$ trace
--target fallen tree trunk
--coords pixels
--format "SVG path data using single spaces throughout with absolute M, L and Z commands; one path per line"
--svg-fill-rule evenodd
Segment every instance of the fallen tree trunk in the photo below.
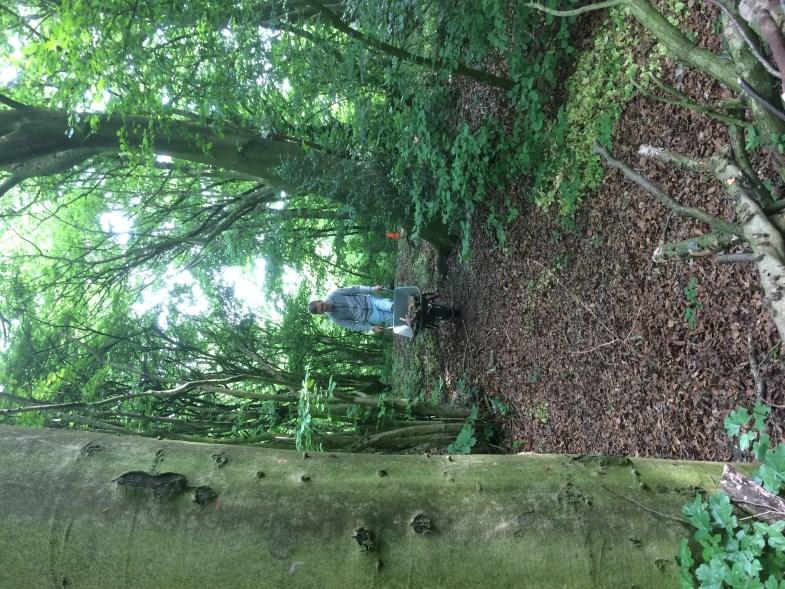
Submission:
M 661 460 L 540 455 L 398 456 L 303 453 L 178 442 L 79 432 L 0 427 L 0 555 L 0 587 L 77 587 L 81 589 L 113 587 L 233 587 L 473 587 L 677 587 L 677 567 L 672 561 L 687 530 L 678 516 L 681 506 L 722 471 L 719 464 Z

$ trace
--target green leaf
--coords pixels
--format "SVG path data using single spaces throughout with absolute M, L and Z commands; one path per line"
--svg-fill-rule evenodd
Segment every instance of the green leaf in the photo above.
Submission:
M 710 521 L 709 513 L 705 509 L 706 505 L 702 500 L 700 495 L 696 495 L 695 499 L 690 503 L 686 504 L 682 509 L 683 514 L 687 517 L 688 521 L 695 527 L 700 530 L 708 530 Z
M 753 427 L 758 431 L 762 433 L 765 429 L 765 421 L 771 413 L 771 408 L 767 405 L 757 400 L 753 409 L 754 423 Z
M 724 422 L 724 426 L 728 435 L 732 438 L 739 436 L 742 428 L 747 426 L 750 420 L 750 415 L 746 408 L 743 407 L 731 412 L 726 418 Z
M 770 449 L 770 437 L 768 434 L 762 433 L 759 437 L 757 441 L 753 445 L 753 452 L 755 456 L 755 459 L 762 462 L 764 460 Z
M 698 567 L 695 573 L 697 578 L 701 583 L 701 589 L 722 589 L 723 583 L 729 575 L 730 569 L 722 558 L 715 556 L 710 560 L 709 564 L 703 564 Z
M 770 524 L 762 522 L 755 522 L 754 528 L 758 534 L 768 536 L 767 542 L 769 546 L 775 550 L 782 551 L 785 547 L 785 535 L 782 533 L 785 528 L 785 521 L 781 520 Z
M 679 556 L 678 559 L 681 567 L 691 570 L 694 564 L 694 560 L 691 553 L 688 540 L 686 538 L 681 541 Z
M 771 492 L 777 494 L 783 482 L 785 482 L 785 444 L 779 444 L 776 449 L 767 453 L 757 475 L 762 481 L 764 487 Z
M 740 437 L 739 436 L 738 446 L 741 451 L 746 451 L 756 439 L 758 434 L 754 431 L 749 431 L 742 433 Z
M 724 492 L 719 492 L 712 495 L 709 499 L 708 505 L 711 516 L 716 527 L 723 528 L 730 533 L 738 526 L 738 520 L 733 513 L 733 507 L 728 496 Z

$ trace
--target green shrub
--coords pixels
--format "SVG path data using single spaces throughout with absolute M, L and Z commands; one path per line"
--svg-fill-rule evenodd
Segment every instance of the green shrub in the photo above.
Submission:
M 595 36 L 593 47 L 582 54 L 566 87 L 567 99 L 542 135 L 547 139 L 546 156 L 535 172 L 534 187 L 534 201 L 544 209 L 557 204 L 559 212 L 567 222 L 586 193 L 599 187 L 604 175 L 604 168 L 598 156 L 591 151 L 595 140 L 606 146 L 610 146 L 613 127 L 627 101 L 635 94 L 633 80 L 639 75 L 639 68 L 633 63 L 631 49 L 634 39 L 622 10 L 614 9 L 609 22 L 604 25 Z
M 689 540 L 683 539 L 679 557 L 680 569 L 680 583 L 683 588 L 699 587 L 709 589 L 734 588 L 785 589 L 785 534 L 785 521 L 766 523 L 737 517 L 728 496 L 722 492 L 717 492 L 704 501 L 699 495 L 682 509 L 686 519 L 695 528 L 693 540 L 701 550 L 691 550 Z M 770 407 L 757 401 L 751 414 L 746 408 L 735 409 L 725 420 L 725 428 L 731 438 L 736 440 L 741 451 L 751 450 L 760 465 L 753 479 L 774 494 L 778 494 L 785 482 L 785 444 L 780 444 L 772 450 L 769 436 L 766 432 L 766 420 L 770 414 Z

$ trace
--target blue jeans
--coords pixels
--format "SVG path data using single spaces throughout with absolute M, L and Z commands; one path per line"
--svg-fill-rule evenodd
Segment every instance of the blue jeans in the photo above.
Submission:
M 372 308 L 368 318 L 368 323 L 375 325 L 391 326 L 393 322 L 393 313 L 392 315 L 393 299 L 370 297 Z

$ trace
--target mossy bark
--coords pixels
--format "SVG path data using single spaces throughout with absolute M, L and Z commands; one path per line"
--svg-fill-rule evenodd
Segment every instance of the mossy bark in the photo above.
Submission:
M 722 465 L 679 461 L 582 458 L 555 455 L 393 456 L 287 452 L 61 431 L 0 427 L 0 587 L 29 587 L 240 588 L 451 587 L 650 587 L 659 589 L 677 586 L 674 559 L 687 528 L 671 519 L 698 488 L 710 485 L 710 475 L 719 480 Z

